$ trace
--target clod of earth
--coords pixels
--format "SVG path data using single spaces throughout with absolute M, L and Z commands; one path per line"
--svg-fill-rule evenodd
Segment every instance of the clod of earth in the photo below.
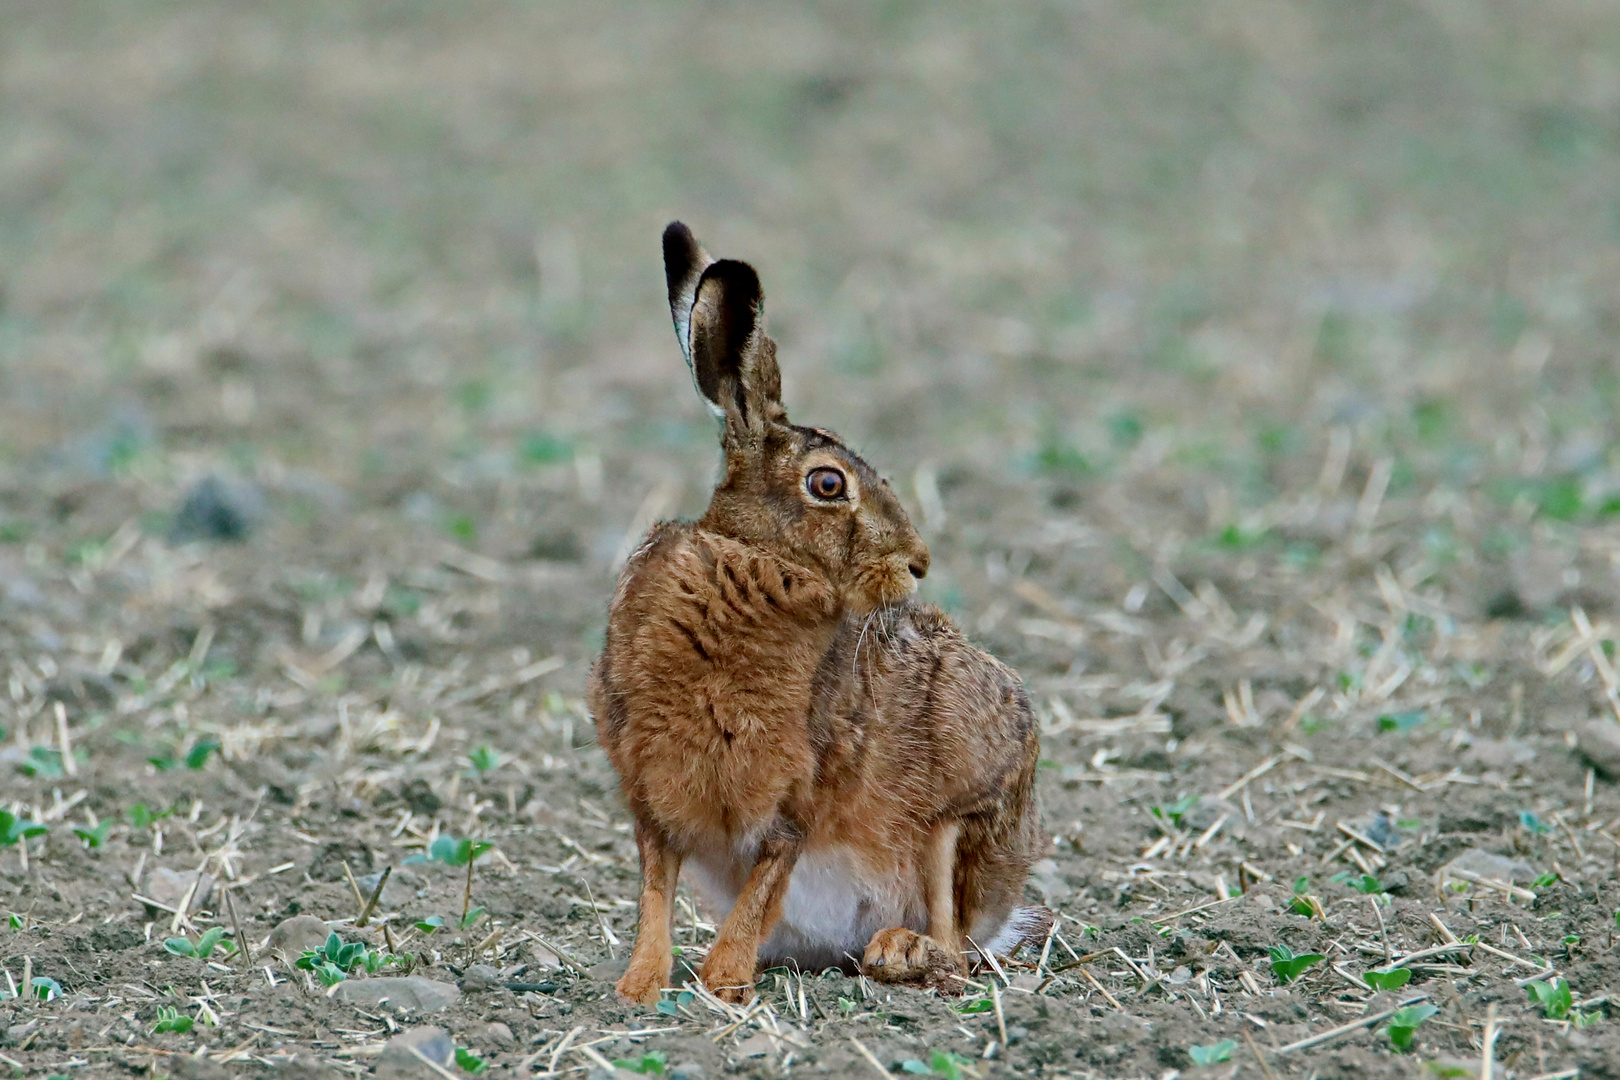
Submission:
M 443 1029 L 431 1025 L 409 1029 L 391 1038 L 376 1059 L 376 1076 L 381 1077 L 414 1077 L 435 1075 L 432 1069 L 423 1063 L 423 1057 L 437 1065 L 448 1066 L 454 1058 L 455 1044 Z
M 419 976 L 349 979 L 337 985 L 333 998 L 360 1008 L 374 1008 L 386 1003 L 392 1009 L 425 1013 L 440 1011 L 458 1002 L 462 993 L 455 985 Z
M 1620 721 L 1605 717 L 1588 720 L 1577 729 L 1577 743 L 1579 751 L 1588 762 L 1606 777 L 1612 780 L 1620 780 Z
M 326 941 L 331 929 L 325 921 L 312 915 L 298 915 L 282 921 L 271 932 L 267 946 L 271 953 L 285 957 L 289 963 L 307 951 L 320 948 Z

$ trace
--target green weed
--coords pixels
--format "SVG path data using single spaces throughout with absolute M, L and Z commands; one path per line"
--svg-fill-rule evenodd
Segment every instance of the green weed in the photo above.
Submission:
M 1204 1066 L 1227 1062 L 1238 1045 L 1235 1040 L 1227 1039 L 1208 1046 L 1192 1046 L 1188 1048 L 1188 1055 L 1195 1064 Z
M 1325 959 L 1325 955 L 1312 953 L 1295 955 L 1287 945 L 1274 945 L 1269 948 L 1270 965 L 1277 978 L 1284 983 L 1292 982 L 1299 978 L 1306 970 Z

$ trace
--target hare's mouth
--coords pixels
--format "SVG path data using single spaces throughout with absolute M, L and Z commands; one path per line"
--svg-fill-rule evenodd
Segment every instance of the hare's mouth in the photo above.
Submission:
M 861 574 L 854 584 L 849 600 L 856 606 L 864 610 L 873 610 L 903 602 L 916 593 L 919 579 L 927 569 L 908 561 L 904 555 L 895 555 L 884 559 Z

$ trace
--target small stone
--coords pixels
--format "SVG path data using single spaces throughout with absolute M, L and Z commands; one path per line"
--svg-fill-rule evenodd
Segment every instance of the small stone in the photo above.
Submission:
M 508 1024 L 498 1021 L 493 1021 L 487 1025 L 483 1036 L 485 1041 L 500 1049 L 507 1049 L 515 1045 L 517 1041 L 515 1036 Z
M 501 989 L 504 984 L 497 969 L 487 964 L 473 964 L 466 969 L 460 987 L 467 992 L 483 992 Z
M 1439 871 L 1442 881 L 1449 877 L 1459 881 L 1467 880 L 1455 872 L 1460 871 L 1486 879 L 1507 883 L 1528 883 L 1536 878 L 1536 870 L 1528 864 L 1475 847 L 1469 849 L 1446 864 Z
M 1577 744 L 1580 752 L 1587 761 L 1608 779 L 1620 781 L 1620 722 L 1610 718 L 1599 718 L 1589 720 L 1580 726 L 1577 732 Z
M 420 1058 L 425 1057 L 436 1065 L 449 1066 L 454 1058 L 455 1045 L 443 1029 L 431 1025 L 409 1029 L 390 1039 L 376 1060 L 376 1076 L 398 1078 L 436 1075 Z
M 211 876 L 193 871 L 177 871 L 160 867 L 148 872 L 145 883 L 145 895 L 173 909 L 178 909 L 195 883 L 188 905 L 188 910 L 194 911 L 204 903 L 214 887 L 214 880 Z
M 217 476 L 207 476 L 200 480 L 187 492 L 175 517 L 171 533 L 171 542 L 182 543 L 201 540 L 238 542 L 248 538 L 260 513 L 260 501 L 256 490 L 243 485 L 229 484 Z
M 610 959 L 596 964 L 589 969 L 590 975 L 593 979 L 603 982 L 615 982 L 624 975 L 628 967 L 629 958 L 627 956 L 617 959 Z
M 675 1065 L 671 1070 L 670 1074 L 673 1080 L 702 1080 L 705 1074 L 704 1068 L 701 1064 L 693 1062 L 686 1062 Z
M 6 1029 L 5 1038 L 5 1046 L 18 1046 L 39 1027 L 39 1021 L 32 1020 L 22 1023 L 11 1025 Z
M 1507 769 L 1531 763 L 1536 757 L 1536 750 L 1524 741 L 1512 738 L 1499 740 L 1478 738 L 1472 742 L 1467 752 L 1469 757 L 1484 767 L 1494 769 Z
M 278 923 L 269 936 L 268 948 L 271 953 L 280 955 L 289 963 L 296 961 L 304 952 L 320 948 L 328 940 L 331 930 L 325 921 L 311 915 L 297 915 Z
M 1007 1029 L 1008 1041 L 1009 1046 L 1020 1044 L 1028 1038 L 1029 1033 L 1028 1028 L 1020 1025 L 1009 1025 Z
M 429 817 L 437 813 L 442 805 L 441 800 L 433 791 L 428 781 L 420 777 L 411 780 L 404 784 L 400 792 L 401 799 L 413 813 Z
M 762 1032 L 741 1041 L 735 1048 L 735 1055 L 740 1058 L 752 1058 L 770 1056 L 773 1052 L 774 1048 L 770 1038 Z
M 374 1008 L 386 1003 L 391 1009 L 421 1012 L 437 1012 L 454 1004 L 460 999 L 461 991 L 455 985 L 419 976 L 349 979 L 340 983 L 333 995 L 336 999 L 360 1008 Z

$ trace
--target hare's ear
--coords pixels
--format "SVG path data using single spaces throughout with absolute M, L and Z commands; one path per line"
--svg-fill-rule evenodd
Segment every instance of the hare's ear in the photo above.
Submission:
M 692 367 L 701 393 L 726 420 L 726 443 L 733 445 L 763 437 L 769 427 L 787 422 L 781 399 L 781 383 L 773 341 L 765 334 L 762 291 L 757 274 L 747 263 L 724 259 L 708 266 L 698 280 L 690 316 L 689 338 Z
M 662 243 L 670 308 L 679 344 L 688 367 L 693 368 L 690 334 L 691 313 L 695 301 L 698 283 L 703 273 L 714 262 L 684 223 L 675 220 L 667 226 L 663 234 Z

